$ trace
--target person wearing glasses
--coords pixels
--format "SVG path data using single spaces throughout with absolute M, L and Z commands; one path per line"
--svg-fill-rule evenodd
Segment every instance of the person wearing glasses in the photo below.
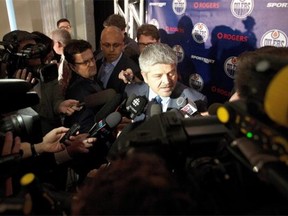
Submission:
M 102 59 L 97 60 L 97 67 L 99 72 L 97 78 L 102 84 L 103 88 L 112 88 L 119 93 L 123 93 L 126 85 L 126 83 L 122 80 L 118 78 L 119 73 L 129 68 L 134 72 L 134 75 L 141 79 L 140 69 L 138 65 L 131 59 L 123 53 L 124 47 L 125 47 L 124 42 L 124 37 L 120 29 L 115 26 L 108 26 L 102 31 L 101 36 L 100 44 L 103 55 Z
M 72 27 L 69 20 L 65 18 L 62 18 L 58 20 L 57 23 L 57 28 L 59 29 L 63 29 L 67 31 L 71 34 L 72 34 Z
M 101 86 L 98 83 L 95 79 L 96 73 L 97 75 L 97 70 L 91 44 L 88 41 L 72 39 L 64 48 L 64 53 L 66 62 L 70 70 L 70 74 L 63 74 L 63 80 L 67 81 L 63 83 L 68 87 L 65 87 L 65 98 L 73 99 L 81 101 L 84 101 L 84 97 L 102 90 Z M 66 118 L 65 119 L 65 127 L 71 127 L 74 123 L 78 123 L 82 126 L 79 131 L 81 133 L 87 133 L 94 123 L 94 116 L 97 110 L 92 108 L 82 107 L 81 110 Z

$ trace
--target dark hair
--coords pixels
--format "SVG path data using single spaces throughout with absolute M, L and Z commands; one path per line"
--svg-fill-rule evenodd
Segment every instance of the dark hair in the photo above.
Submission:
M 72 215 L 132 215 L 169 215 L 191 214 L 191 209 L 195 206 L 189 196 L 178 188 L 177 185 L 165 165 L 163 160 L 153 154 L 141 153 L 134 153 L 126 157 L 112 161 L 110 166 L 100 168 L 89 184 L 85 185 L 80 191 L 76 197 L 76 202 L 72 204 Z
M 60 23 L 64 22 L 68 22 L 70 25 L 70 21 L 66 18 L 62 18 L 58 20 L 57 23 L 57 27 L 59 27 Z
M 156 26 L 155 26 L 151 24 L 144 24 L 140 26 L 137 30 L 137 39 L 138 41 L 141 35 L 150 36 L 158 41 L 160 39 L 160 35 L 159 31 Z
M 38 31 L 35 31 L 31 33 L 38 36 L 38 38 L 35 38 L 36 43 L 41 43 L 45 45 L 46 47 L 46 49 L 44 53 L 43 52 L 43 56 L 45 56 L 52 51 L 53 51 L 53 40 L 49 37 L 43 33 Z
M 126 26 L 126 23 L 124 17 L 120 15 L 116 14 L 113 14 L 111 15 L 104 21 L 103 26 L 105 27 L 110 26 L 114 26 L 118 27 L 121 31 L 125 30 Z
M 278 71 L 288 64 L 288 48 L 266 47 L 268 48 L 261 48 L 257 50 L 253 51 L 245 52 L 239 55 L 238 60 L 236 71 L 235 84 L 237 90 L 240 98 L 245 99 L 254 99 L 262 103 L 265 95 L 267 86 Z
M 74 55 L 77 54 L 81 53 L 87 50 L 88 49 L 92 49 L 92 45 L 87 41 L 83 40 L 72 39 L 74 40 L 70 40 L 66 46 L 64 48 L 64 52 L 65 60 L 69 63 L 74 64 Z

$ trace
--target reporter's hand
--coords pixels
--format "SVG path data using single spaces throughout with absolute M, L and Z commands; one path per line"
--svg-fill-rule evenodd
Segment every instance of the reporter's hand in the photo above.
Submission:
M 127 126 L 127 125 L 132 123 L 132 120 L 126 117 L 122 117 L 121 121 L 116 128 L 116 131 L 117 137 L 119 136 L 125 126 Z
M 124 83 L 128 83 L 129 84 L 133 82 L 134 80 L 134 75 L 133 71 L 129 68 L 125 69 L 127 70 L 123 70 L 119 73 L 118 78 L 122 80 L 123 80 Z
M 43 137 L 43 142 L 42 140 L 41 146 L 37 145 L 34 146 L 37 147 L 42 147 L 40 148 L 41 149 L 37 148 L 38 152 L 37 150 L 38 153 L 47 152 L 58 152 L 65 149 L 65 145 L 61 143 L 60 144 L 60 140 L 65 134 L 69 129 L 70 128 L 60 127 L 59 127 L 54 129 L 49 132 Z
M 66 100 L 60 103 L 59 108 L 58 106 L 58 111 L 59 113 L 63 113 L 68 116 L 72 115 L 75 111 L 78 111 L 82 109 L 81 105 L 80 107 L 79 105 L 79 101 L 77 100 L 71 99 L 67 99 L 69 100 Z
M 20 79 L 25 80 L 33 85 L 34 85 L 38 82 L 37 81 L 32 75 L 32 73 L 27 71 L 27 69 L 18 69 L 15 74 L 15 78 L 18 79 Z
M 93 137 L 88 137 L 89 135 L 88 133 L 85 133 L 74 136 L 72 136 L 69 138 L 70 139 L 65 141 L 67 151 L 72 158 L 75 154 L 82 153 L 88 153 L 89 151 L 88 147 L 89 148 L 93 146 L 93 143 L 95 143 L 97 139 Z
M 18 136 L 13 139 L 13 135 L 10 131 L 5 134 L 5 139 L 4 144 L 3 146 L 1 155 L 3 156 L 16 153 L 19 153 L 21 144 L 21 141 L 19 137 Z

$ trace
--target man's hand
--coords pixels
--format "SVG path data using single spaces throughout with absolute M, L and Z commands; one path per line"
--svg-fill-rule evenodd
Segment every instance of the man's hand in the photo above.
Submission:
M 82 153 L 88 153 L 89 151 L 88 147 L 89 148 L 92 147 L 93 143 L 95 143 L 97 139 L 93 137 L 87 137 L 90 135 L 87 133 L 83 134 L 81 134 L 74 136 L 72 136 L 65 142 L 66 144 L 67 151 L 72 158 L 75 154 Z
M 18 69 L 15 74 L 15 78 L 18 79 L 20 79 L 25 80 L 33 85 L 37 84 L 37 80 L 32 76 L 32 73 L 27 71 L 27 69 Z
M 134 77 L 135 79 L 133 71 L 129 68 L 125 69 L 127 70 L 123 70 L 119 73 L 118 78 L 122 80 L 123 80 L 124 83 L 132 84 L 130 83 L 134 82 Z
M 79 101 L 73 99 L 70 99 L 66 100 L 60 103 L 59 108 L 58 106 L 58 111 L 59 113 L 63 113 L 68 116 L 72 115 L 75 111 L 78 111 L 82 109 L 83 107 L 78 105 L 80 104 Z

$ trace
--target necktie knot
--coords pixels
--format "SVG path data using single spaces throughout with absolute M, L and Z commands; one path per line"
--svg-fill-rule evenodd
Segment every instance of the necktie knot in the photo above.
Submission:
M 154 99 L 156 103 L 161 105 L 162 103 L 162 99 L 158 94 Z

